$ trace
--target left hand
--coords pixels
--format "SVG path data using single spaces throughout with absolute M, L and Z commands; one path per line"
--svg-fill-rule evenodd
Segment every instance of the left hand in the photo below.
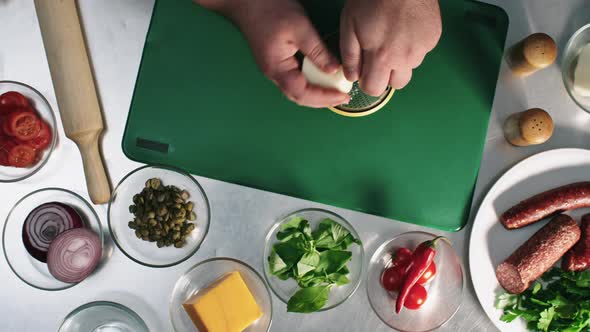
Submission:
M 348 0 L 341 15 L 340 38 L 340 44 L 345 76 L 351 81 L 355 81 L 360 78 L 360 88 L 369 95 L 378 96 L 385 90 L 388 84 L 397 89 L 401 89 L 411 80 L 412 70 L 421 64 L 426 54 L 434 48 L 440 38 L 442 30 L 440 12 L 438 0 Z

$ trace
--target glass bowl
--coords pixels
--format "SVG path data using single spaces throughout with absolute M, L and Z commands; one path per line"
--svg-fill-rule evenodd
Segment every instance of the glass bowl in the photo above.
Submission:
M 3 230 L 2 239 L 4 255 L 10 267 L 17 277 L 29 285 L 39 289 L 52 291 L 68 289 L 77 283 L 65 283 L 54 278 L 50 273 L 46 264 L 37 260 L 30 255 L 24 245 L 22 238 L 22 230 L 25 219 L 32 210 L 42 204 L 50 202 L 59 202 L 69 205 L 77 211 L 85 222 L 85 226 L 98 234 L 101 240 L 101 244 L 104 249 L 104 238 L 100 221 L 95 211 L 86 200 L 77 194 L 68 190 L 59 188 L 45 188 L 29 193 L 18 201 L 8 214 Z
M 219 278 L 230 272 L 238 271 L 255 299 L 263 314 L 257 321 L 244 330 L 244 332 L 266 332 L 270 330 L 272 319 L 272 302 L 270 292 L 260 274 L 250 266 L 245 263 L 235 259 L 223 257 L 213 258 L 201 262 L 192 267 L 178 279 L 174 287 L 170 302 L 170 314 L 173 327 L 176 332 L 189 332 L 196 331 L 194 324 L 186 313 L 182 305 L 187 300 Z
M 41 93 L 32 87 L 23 83 L 12 81 L 0 81 L 0 94 L 10 91 L 17 91 L 27 98 L 35 110 L 37 115 L 47 123 L 50 128 L 52 135 L 52 141 L 48 147 L 39 158 L 38 162 L 33 166 L 25 168 L 20 168 L 4 166 L 0 166 L 0 183 L 5 182 L 16 182 L 27 178 L 31 176 L 41 169 L 46 163 L 54 149 L 57 139 L 56 119 L 52 109 L 49 103 Z
M 284 303 L 288 303 L 289 300 L 300 288 L 294 279 L 282 280 L 271 274 L 268 262 L 268 258 L 271 252 L 273 245 L 278 241 L 276 237 L 281 228 L 281 225 L 296 216 L 302 217 L 308 221 L 313 232 L 324 218 L 329 218 L 338 223 L 348 230 L 355 238 L 360 240 L 359 235 L 349 222 L 342 217 L 332 212 L 326 210 L 313 208 L 311 209 L 303 209 L 292 213 L 281 219 L 270 228 L 265 240 L 265 246 L 263 259 L 264 273 L 266 279 L 271 289 Z M 344 302 L 354 294 L 360 284 L 364 261 L 364 249 L 362 245 L 353 244 L 347 250 L 352 251 L 352 258 L 347 264 L 349 271 L 348 277 L 350 281 L 349 283 L 341 286 L 335 286 L 330 289 L 328 300 L 323 308 L 317 311 L 325 311 L 336 307 Z
M 424 285 L 428 293 L 426 301 L 419 310 L 410 310 L 404 307 L 399 314 L 395 314 L 396 293 L 390 293 L 381 286 L 381 274 L 391 263 L 393 253 L 400 247 L 406 247 L 413 250 L 422 242 L 433 239 L 436 235 L 424 232 L 409 232 L 397 236 L 381 245 L 374 253 L 369 263 L 367 278 L 367 289 L 369 301 L 373 309 L 382 321 L 395 330 L 411 332 L 428 331 L 438 328 L 448 321 L 457 311 L 461 303 L 464 284 L 463 272 L 460 261 L 451 245 L 444 241 L 438 241 L 436 245 L 436 254 L 434 260 L 436 264 L 436 274 L 432 281 Z
M 590 112 L 590 96 L 584 96 L 580 94 L 575 90 L 573 85 L 574 79 L 574 74 L 580 52 L 583 47 L 590 43 L 590 24 L 587 24 L 574 33 L 566 45 L 562 62 L 562 75 L 565 87 L 568 93 L 575 103 L 587 112 Z
M 66 317 L 57 332 L 87 332 L 110 331 L 133 332 L 150 332 L 144 321 L 132 310 L 118 303 L 103 301 L 97 301 L 82 305 L 71 312 Z
M 180 170 L 166 166 L 152 166 L 148 165 L 136 169 L 124 177 L 114 191 L 108 205 L 108 224 L 110 233 L 116 245 L 127 257 L 140 264 L 151 267 L 159 268 L 172 266 L 181 263 L 190 257 L 198 250 L 208 231 L 210 222 L 210 208 L 208 199 L 200 184 L 190 175 Z M 194 210 L 197 216 L 195 223 L 196 227 L 187 239 L 185 246 L 181 248 L 169 247 L 158 248 L 154 242 L 143 241 L 135 236 L 135 231 L 127 225 L 135 218 L 129 210 L 129 206 L 133 204 L 133 196 L 143 189 L 146 181 L 151 178 L 159 178 L 164 186 L 172 185 L 189 192 L 190 196 L 188 200 L 194 203 Z

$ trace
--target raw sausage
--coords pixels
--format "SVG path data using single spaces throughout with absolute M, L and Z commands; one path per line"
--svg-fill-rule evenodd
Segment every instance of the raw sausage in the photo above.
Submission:
M 590 207 L 590 182 L 578 182 L 559 187 L 536 195 L 521 202 L 509 209 L 500 216 L 500 221 L 506 229 L 511 229 L 520 228 L 560 212 L 586 207 Z
M 497 279 L 503 288 L 510 293 L 517 294 L 526 290 L 532 282 L 538 278 L 551 267 L 579 240 L 581 231 L 576 222 L 570 217 L 566 215 L 558 215 L 543 227 L 539 230 L 502 263 L 496 268 L 496 275 Z
M 570 249 L 565 255 L 562 261 L 562 269 L 569 271 L 581 271 L 586 269 L 590 267 L 590 214 L 587 214 L 582 217 L 581 226 L 582 234 L 580 239 L 573 248 Z

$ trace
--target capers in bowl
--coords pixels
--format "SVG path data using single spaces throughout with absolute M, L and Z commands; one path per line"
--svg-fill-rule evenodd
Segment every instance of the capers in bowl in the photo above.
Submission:
M 145 185 L 141 192 L 133 196 L 133 203 L 129 207 L 129 212 L 134 215 L 134 219 L 128 223 L 128 227 L 134 231 L 137 238 L 145 241 L 154 242 L 158 248 L 173 246 L 176 248 L 181 248 L 186 244 L 186 240 L 197 225 L 191 222 L 196 220 L 197 216 L 194 210 L 195 204 L 191 201 L 189 192 L 172 185 L 167 186 L 158 178 L 151 178 L 145 182 Z

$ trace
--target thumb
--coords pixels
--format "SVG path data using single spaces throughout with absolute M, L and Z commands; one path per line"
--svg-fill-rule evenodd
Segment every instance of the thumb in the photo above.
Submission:
M 300 29 L 305 32 L 300 35 L 298 44 L 300 52 L 302 53 L 318 67 L 323 71 L 327 73 L 334 73 L 339 69 L 340 65 L 338 61 L 331 53 L 326 46 L 313 26 L 308 21 L 309 27 L 306 29 Z

